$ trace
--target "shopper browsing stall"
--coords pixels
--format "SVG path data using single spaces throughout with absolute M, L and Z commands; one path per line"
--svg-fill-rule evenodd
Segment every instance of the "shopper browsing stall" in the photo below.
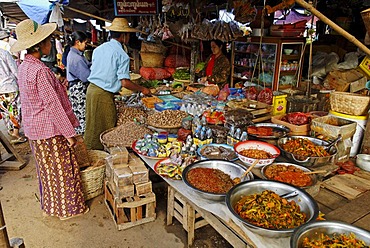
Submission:
M 86 94 L 87 88 L 89 83 L 87 78 L 90 74 L 90 69 L 91 63 L 83 56 L 83 52 L 85 51 L 88 38 L 84 32 L 80 31 L 76 31 L 71 34 L 68 38 L 68 43 L 71 47 L 67 57 L 67 64 L 66 68 L 67 72 L 67 79 L 69 83 L 68 87 L 69 91 L 69 98 L 71 102 L 73 111 L 79 121 L 80 125 L 76 129 L 76 134 L 84 134 L 85 130 L 85 118 L 86 98 Z
M 212 40 L 210 43 L 212 54 L 206 59 L 206 63 L 204 69 L 199 72 L 201 77 L 200 79 L 200 83 L 204 83 L 208 82 L 210 84 L 216 84 L 222 86 L 228 83 L 228 79 L 230 75 L 230 63 L 223 51 L 226 51 L 225 47 L 226 45 L 222 42 L 218 40 Z
M 88 79 L 90 83 L 87 90 L 86 101 L 86 128 L 84 138 L 86 145 L 88 149 L 103 149 L 99 136 L 104 131 L 116 125 L 116 110 L 114 100 L 114 94 L 120 91 L 122 87 L 135 91 L 140 91 L 145 95 L 150 94 L 150 90 L 144 87 L 132 83 L 129 73 L 130 61 L 129 57 L 123 48 L 123 44 L 128 44 L 131 32 L 138 32 L 140 31 L 130 27 L 126 18 L 115 18 L 110 26 L 104 28 L 110 31 L 111 40 L 99 46 L 93 51 L 91 71 L 90 75 Z
M 53 23 L 41 25 L 32 20 L 28 19 L 19 23 L 16 28 L 18 40 L 11 48 L 12 52 L 28 49 L 23 63 L 19 66 L 18 81 L 22 103 L 22 116 L 25 135 L 29 138 L 32 152 L 36 162 L 36 170 L 39 181 L 41 207 L 45 215 L 55 216 L 63 220 L 85 213 L 90 209 L 85 205 L 79 169 L 73 147 L 76 143 L 75 129 L 79 124 L 73 112 L 64 87 L 58 81 L 53 73 L 41 60 L 42 55 L 51 53 L 51 36 L 57 25 Z

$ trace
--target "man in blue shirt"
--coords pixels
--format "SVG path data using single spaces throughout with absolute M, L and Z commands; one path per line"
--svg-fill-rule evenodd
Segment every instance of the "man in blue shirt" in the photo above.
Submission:
M 129 72 L 130 62 L 130 58 L 124 50 L 122 44 L 128 44 L 131 32 L 140 32 L 140 31 L 130 27 L 126 18 L 115 18 L 111 26 L 103 28 L 110 30 L 111 40 L 99 46 L 93 51 L 92 60 L 91 72 L 88 80 L 90 83 L 87 90 L 86 101 L 86 126 L 84 138 L 87 148 L 101 150 L 104 148 L 100 141 L 100 134 L 106 130 L 112 128 L 116 125 L 116 110 L 114 100 L 114 94 L 120 91 L 122 87 L 135 91 L 140 91 L 145 95 L 150 94 L 150 90 L 146 88 L 131 82 Z

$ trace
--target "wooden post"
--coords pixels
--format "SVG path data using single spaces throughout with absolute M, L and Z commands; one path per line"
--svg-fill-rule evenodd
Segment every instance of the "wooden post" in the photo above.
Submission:
M 5 221 L 3 215 L 2 207 L 1 206 L 1 201 L 0 204 L 0 248 L 10 248 L 9 240 L 8 235 L 6 229 Z
M 358 40 L 352 35 L 347 32 L 324 15 L 316 9 L 310 4 L 306 2 L 304 1 L 306 0 L 295 0 L 296 2 L 297 3 L 309 11 L 314 15 L 317 17 L 326 24 L 328 25 L 341 35 L 347 39 L 359 48 L 369 56 L 370 56 L 370 49 L 368 48 L 362 43 Z

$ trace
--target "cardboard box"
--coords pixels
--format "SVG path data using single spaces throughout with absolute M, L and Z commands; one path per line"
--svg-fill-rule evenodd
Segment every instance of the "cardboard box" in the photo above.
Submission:
M 328 88 L 334 89 L 337 91 L 347 92 L 350 88 L 351 84 L 352 86 L 352 90 L 358 90 L 360 87 L 362 90 L 361 85 L 366 84 L 367 79 L 366 78 L 362 73 L 355 69 L 350 69 L 352 70 L 348 70 L 342 71 L 336 70 L 329 72 L 324 81 L 324 85 L 330 87 Z M 355 91 L 350 91 L 353 92 Z

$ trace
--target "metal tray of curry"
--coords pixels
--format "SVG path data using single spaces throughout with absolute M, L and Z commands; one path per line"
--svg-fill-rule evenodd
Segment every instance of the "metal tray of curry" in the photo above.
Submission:
M 277 139 L 285 137 L 289 134 L 290 130 L 289 128 L 283 125 L 271 123 L 258 123 L 254 125 L 252 125 L 247 127 L 247 132 L 250 140 L 254 139 L 264 141 L 271 144 L 276 145 L 277 145 Z
M 262 178 L 272 180 L 278 181 L 290 184 L 297 187 L 303 188 L 307 188 L 315 185 L 318 180 L 315 174 L 306 175 L 305 172 L 311 172 L 311 170 L 307 168 L 293 163 L 278 162 L 268 165 L 264 166 L 261 170 Z

